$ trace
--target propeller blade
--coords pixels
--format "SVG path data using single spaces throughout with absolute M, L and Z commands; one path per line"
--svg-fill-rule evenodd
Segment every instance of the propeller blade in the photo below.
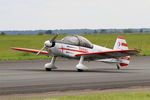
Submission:
M 39 55 L 41 51 L 43 51 L 46 48 L 46 46 L 48 46 L 49 44 L 52 44 L 53 41 L 57 38 L 58 35 L 58 33 L 55 34 L 49 41 L 49 42 L 48 41 L 45 41 L 44 46 L 36 55 Z M 50 42 L 50 43 L 49 43 Z
M 58 33 L 54 35 L 49 41 L 52 42 L 58 37 Z
M 44 47 L 35 55 L 39 55 L 41 51 L 43 51 L 45 49 L 45 45 Z

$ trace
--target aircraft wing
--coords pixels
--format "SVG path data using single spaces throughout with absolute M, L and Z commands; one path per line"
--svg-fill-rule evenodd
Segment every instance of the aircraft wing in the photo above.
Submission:
M 39 52 L 40 50 L 33 49 L 21 48 L 17 48 L 14 47 L 10 49 L 21 51 L 32 53 L 36 53 L 35 54 Z M 41 51 L 40 54 L 48 56 L 50 54 L 46 51 Z
M 83 55 L 87 58 L 96 59 L 100 59 L 113 58 L 117 58 L 126 56 L 135 55 L 139 53 L 139 51 L 137 50 L 129 49 L 127 50 L 116 50 L 106 51 L 98 52 L 86 53 L 76 54 L 76 56 L 82 56 Z

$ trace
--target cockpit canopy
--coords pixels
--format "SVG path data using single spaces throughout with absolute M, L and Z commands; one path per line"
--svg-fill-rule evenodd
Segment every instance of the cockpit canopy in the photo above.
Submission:
M 69 35 L 71 36 L 67 36 L 62 39 L 62 41 L 68 44 L 79 46 L 90 48 L 93 48 L 93 45 L 90 41 L 83 37 L 78 35 Z

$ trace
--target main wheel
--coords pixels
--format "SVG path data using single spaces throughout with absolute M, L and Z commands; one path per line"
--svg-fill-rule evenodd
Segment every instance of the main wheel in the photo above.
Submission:
M 79 69 L 76 70 L 79 72 L 83 72 L 85 70 Z
M 51 71 L 53 69 L 49 68 L 45 68 L 46 71 Z

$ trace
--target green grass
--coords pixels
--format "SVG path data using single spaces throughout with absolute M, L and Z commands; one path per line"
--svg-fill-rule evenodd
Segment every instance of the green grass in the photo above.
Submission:
M 0 60 L 15 60 L 32 59 L 46 59 L 50 58 L 45 56 L 39 55 L 41 56 L 36 56 L 35 54 L 31 54 L 17 51 L 14 51 L 9 48 L 14 47 L 19 47 L 26 48 L 41 49 L 43 47 L 43 43 L 44 41 L 49 39 L 52 36 L 44 35 L 25 35 L 9 36 L 5 35 L 7 36 L 0 36 Z M 82 35 L 85 37 L 89 39 L 92 43 L 103 46 L 110 48 L 113 48 L 115 41 L 117 36 L 121 36 L 125 37 L 128 43 L 130 49 L 134 49 L 134 48 L 138 49 L 142 49 L 141 54 L 142 55 L 150 55 L 150 34 L 100 34 L 93 34 L 91 35 Z M 66 35 L 61 35 L 56 39 L 60 39 Z
M 35 98 L 19 99 L 11 99 L 14 100 L 150 100 L 150 92 L 130 92 L 128 93 L 104 93 L 94 94 L 82 95 L 74 96 L 76 95 L 70 96 L 55 97 L 47 98 Z

